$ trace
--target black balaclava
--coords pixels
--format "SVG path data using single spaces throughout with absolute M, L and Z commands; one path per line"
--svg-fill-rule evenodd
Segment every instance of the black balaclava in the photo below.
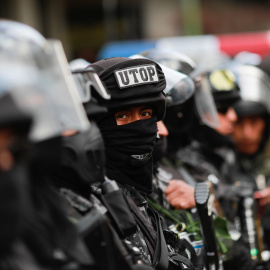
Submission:
M 157 138 L 157 120 L 156 116 L 145 120 L 140 120 L 124 125 L 117 125 L 114 114 L 111 114 L 98 123 L 104 139 L 106 156 L 106 173 L 109 178 L 117 181 L 123 184 L 127 184 L 133 186 L 139 190 L 148 193 L 152 193 L 152 177 L 153 167 L 152 154 Z
M 69 188 L 77 192 L 84 197 L 89 198 L 90 192 L 90 184 L 104 181 L 105 167 L 104 146 L 102 137 L 99 129 L 94 121 L 91 121 L 90 129 L 76 134 L 72 136 L 63 137 L 61 162 L 60 166 L 53 176 L 52 175 L 53 184 L 60 188 L 61 187 Z
M 115 180 L 120 183 L 130 185 L 141 191 L 148 193 L 152 193 L 152 177 L 153 167 L 152 154 L 157 138 L 157 122 L 163 119 L 166 107 L 165 98 L 163 91 L 166 86 L 165 76 L 160 66 L 155 62 L 149 59 L 143 58 L 134 59 L 121 57 L 115 57 L 102 60 L 92 64 L 91 67 L 96 71 L 105 87 L 110 93 L 112 99 L 105 101 L 99 101 L 108 108 L 108 114 L 97 121 L 105 143 L 106 165 L 106 173 L 109 178 Z M 125 125 L 117 125 L 115 117 L 115 113 L 124 109 L 143 105 L 153 107 L 153 116 L 149 119 L 136 121 Z

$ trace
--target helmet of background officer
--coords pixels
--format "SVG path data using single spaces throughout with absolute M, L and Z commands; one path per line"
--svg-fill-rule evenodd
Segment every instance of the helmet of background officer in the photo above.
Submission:
M 0 61 L 6 61 L 20 65 L 26 65 L 38 70 L 40 78 L 40 85 L 39 89 L 43 95 L 42 106 L 33 114 L 35 118 L 30 135 L 31 140 L 35 143 L 35 147 L 32 152 L 32 160 L 33 164 L 32 169 L 37 173 L 44 173 L 48 171 L 53 164 L 58 162 L 60 155 L 60 150 L 59 148 L 62 132 L 72 129 L 84 129 L 88 127 L 89 123 L 77 93 L 75 83 L 72 78 L 61 42 L 57 40 L 46 40 L 40 33 L 30 26 L 17 22 L 6 20 L 0 20 Z
M 227 136 L 231 135 L 233 131 L 233 125 L 237 120 L 237 116 L 235 111 L 232 105 L 240 98 L 239 91 L 239 87 L 236 81 L 236 76 L 231 70 L 227 69 L 215 69 L 215 70 L 208 72 L 207 76 L 211 89 L 216 106 L 218 114 L 219 125 L 214 129 L 222 135 Z
M 152 59 L 157 62 L 176 71 L 178 71 L 184 74 L 189 75 L 195 70 L 197 66 L 195 62 L 189 57 L 186 55 L 176 51 L 161 49 L 151 49 L 146 51 L 140 52 L 140 56 L 141 55 L 150 59 Z
M 206 83 L 203 76 L 196 73 L 197 67 L 196 63 L 189 57 L 176 51 L 172 51 L 156 49 L 152 49 L 141 53 L 139 53 L 159 63 L 176 71 L 181 72 L 185 77 L 180 83 L 171 88 L 170 93 L 179 93 L 173 95 L 177 97 L 182 95 L 186 92 L 190 94 L 185 96 L 185 98 L 179 99 L 173 99 L 172 102 L 167 102 L 167 111 L 164 121 L 169 131 L 170 137 L 174 136 L 178 137 L 183 134 L 191 132 L 194 125 L 198 120 L 208 126 L 215 127 L 217 124 L 217 117 L 215 108 L 209 87 L 201 87 Z M 165 77 L 168 83 L 173 80 L 169 77 Z M 193 90 L 188 91 L 184 91 L 185 88 Z
M 89 199 L 90 189 L 90 184 L 104 182 L 105 166 L 104 145 L 101 133 L 94 119 L 107 113 L 107 108 L 98 104 L 97 100 L 93 96 L 94 92 L 103 99 L 110 99 L 110 95 L 104 87 L 98 76 L 92 68 L 87 68 L 85 69 L 77 69 L 72 72 L 82 104 L 83 104 L 90 122 L 90 128 L 84 131 L 76 131 L 65 133 L 62 139 L 62 151 L 61 164 L 57 171 L 50 177 L 58 188 L 68 188 Z
M 165 96 L 163 92 L 166 86 L 166 82 L 161 68 L 158 64 L 151 60 L 142 58 L 136 59 L 118 57 L 101 60 L 90 65 L 97 72 L 103 84 L 110 93 L 111 100 L 100 99 L 99 95 L 92 95 L 97 99 L 100 104 L 105 105 L 108 109 L 108 113 L 104 116 L 97 120 L 104 139 L 106 155 L 106 173 L 108 177 L 124 184 L 128 184 L 145 192 L 152 192 L 152 152 L 157 139 L 157 121 L 162 120 L 165 114 Z
M 262 150 L 266 143 L 269 135 L 270 121 L 269 123 L 270 101 L 270 79 L 268 75 L 260 69 L 254 66 L 246 65 L 242 65 L 235 68 L 234 71 L 236 75 L 240 90 L 240 94 L 241 98 L 234 106 L 238 119 L 234 125 L 233 138 L 237 149 L 240 153 L 248 155 L 253 155 Z

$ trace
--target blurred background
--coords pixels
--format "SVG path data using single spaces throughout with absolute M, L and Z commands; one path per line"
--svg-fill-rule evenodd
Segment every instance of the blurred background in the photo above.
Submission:
M 206 53 L 222 51 L 232 56 L 242 50 L 246 50 L 263 55 L 270 53 L 270 15 L 270 0 L 229 0 L 223 1 L 207 0 L 71 0 L 0 0 L 0 17 L 19 21 L 31 25 L 39 31 L 47 38 L 56 38 L 62 41 L 69 61 L 75 58 L 83 58 L 91 62 L 108 56 L 127 56 L 145 49 L 160 46 L 171 48 L 177 47 L 181 51 L 194 58 Z

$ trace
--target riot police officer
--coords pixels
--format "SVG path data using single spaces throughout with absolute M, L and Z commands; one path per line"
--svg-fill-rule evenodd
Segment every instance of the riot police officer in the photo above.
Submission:
M 143 264 L 139 249 L 133 246 L 126 238 L 126 234 L 137 228 L 133 218 L 129 213 L 129 209 L 122 195 L 118 190 L 117 184 L 106 177 L 104 162 L 104 147 L 103 140 L 95 119 L 107 113 L 106 107 L 99 105 L 97 101 L 94 97 L 96 95 L 105 100 L 110 99 L 110 95 L 104 87 L 96 73 L 91 67 L 84 69 L 78 69 L 73 71 L 73 76 L 76 83 L 78 92 L 90 122 L 90 128 L 85 131 L 72 130 L 67 133 L 63 134 L 61 149 L 62 149 L 62 155 L 60 161 L 60 166 L 50 174 L 50 180 L 67 202 L 67 214 L 76 224 L 84 238 L 88 248 L 94 256 L 96 264 L 99 269 L 153 269 Z
M 233 161 L 227 155 L 223 155 L 223 147 L 229 146 L 229 150 L 233 150 L 233 146 L 232 141 L 226 138 L 214 130 L 218 128 L 216 118 L 213 113 L 215 108 L 211 109 L 209 105 L 213 99 L 209 82 L 209 74 L 201 74 L 194 70 L 196 67 L 190 59 L 187 63 L 186 58 L 179 53 L 164 51 L 154 50 L 143 54 L 146 56 L 153 57 L 153 59 L 160 59 L 161 63 L 173 64 L 174 67 L 191 67 L 187 70 L 197 83 L 197 88 L 195 94 L 190 98 L 181 104 L 172 104 L 167 107 L 167 112 L 164 121 L 169 131 L 168 142 L 168 148 L 169 152 L 167 156 L 172 163 L 182 172 L 182 178 L 190 183 L 190 180 L 203 181 L 211 181 L 217 188 L 216 194 L 220 197 L 230 193 L 224 192 L 234 180 L 228 174 L 232 172 Z M 227 257 L 224 266 L 229 268 L 233 265 L 240 267 L 252 269 L 253 263 L 250 259 L 246 248 L 232 243 L 233 247 L 229 249 L 231 258 Z M 223 101 L 220 103 L 226 105 L 228 109 L 239 97 L 235 81 L 228 80 L 227 76 L 221 73 L 220 75 L 223 80 L 222 88 L 225 80 L 226 91 L 220 91 Z M 167 192 L 167 197 L 172 204 L 179 208 L 184 205 L 179 195 L 183 193 L 181 189 L 182 183 L 176 181 L 172 184 L 178 189 L 168 187 Z M 183 170 L 187 170 L 188 173 L 183 174 Z M 197 93 L 205 93 L 201 96 Z M 223 103 L 227 99 L 227 103 Z M 241 261 L 245 256 L 245 260 Z M 235 121 L 235 118 L 231 120 Z
M 178 241 L 175 237 L 171 244 L 173 253 L 168 255 L 164 237 L 163 230 L 158 213 L 148 205 L 144 195 L 152 192 L 152 154 L 157 138 L 157 126 L 156 122 L 163 119 L 165 112 L 165 97 L 163 93 L 165 86 L 165 80 L 164 75 L 159 65 L 152 61 L 147 59 L 134 59 L 117 57 L 102 60 L 92 64 L 91 67 L 95 69 L 103 83 L 110 92 L 111 100 L 102 102 L 108 107 L 108 112 L 106 116 L 100 118 L 97 122 L 103 136 L 105 144 L 106 164 L 106 173 L 109 178 L 117 181 L 126 197 L 134 217 L 137 223 L 137 232 L 129 237 L 130 241 L 136 244 L 143 254 L 145 262 L 158 268 L 165 269 L 173 267 L 183 267 L 184 264 L 193 262 L 196 263 L 196 255 L 190 246 L 192 257 L 187 257 L 183 249 L 176 246 Z M 152 231 L 154 227 L 156 232 Z
M 28 145 L 24 144 L 29 151 L 29 157 L 25 159 L 28 178 L 22 185 L 28 194 L 18 206 L 24 208 L 17 223 L 19 227 L 20 234 L 15 236 L 19 243 L 2 261 L 1 269 L 63 269 L 72 265 L 74 269 L 93 268 L 93 260 L 77 233 L 75 226 L 68 220 L 63 208 L 62 201 L 56 192 L 52 190 L 46 178 L 48 172 L 56 166 L 59 151 L 58 144 L 62 131 L 66 129 L 68 121 L 64 122 L 63 113 L 65 106 L 70 107 L 66 112 L 76 123 L 73 127 L 79 128 L 82 123 L 79 117 L 84 111 L 83 107 L 75 109 L 74 101 L 66 88 L 68 75 L 62 72 L 65 68 L 65 62 L 59 63 L 58 61 L 64 54 L 59 42 L 49 42 L 34 29 L 26 25 L 12 21 L 0 20 L 1 51 L 0 55 L 2 75 L 1 82 L 8 82 L 3 89 L 12 95 L 13 101 L 18 103 L 18 110 L 9 99 L 3 100 L 3 115 L 8 123 L 11 118 L 15 124 L 17 115 L 18 124 L 17 128 L 20 129 L 25 112 L 31 117 L 33 123 L 27 139 Z M 21 145 L 10 145 L 10 151 L 14 152 L 14 158 L 25 152 Z M 64 103 L 58 103 L 54 100 L 55 94 L 64 94 L 61 99 Z M 5 212 L 3 215 L 17 217 L 17 212 Z M 20 178 L 17 178 L 18 184 L 20 189 Z M 26 207 L 23 202 L 30 202 Z M 86 117 L 83 122 L 88 123 Z M 24 128 L 28 127 L 27 121 Z M 13 226 L 11 221 L 9 227 Z M 20 197 L 15 197 L 20 200 Z
M 264 229 L 265 246 L 269 248 L 269 224 L 268 219 L 269 207 L 267 206 L 269 202 L 269 170 L 268 166 L 269 162 L 269 104 L 270 82 L 268 75 L 257 67 L 248 65 L 238 65 L 233 70 L 236 75 L 239 84 L 241 99 L 234 106 L 238 119 L 234 125 L 232 136 L 238 154 L 237 159 L 241 171 L 252 176 L 256 182 L 257 190 L 255 193 L 255 197 L 258 201 L 259 213 Z M 265 213 L 262 218 L 262 210 L 267 207 Z

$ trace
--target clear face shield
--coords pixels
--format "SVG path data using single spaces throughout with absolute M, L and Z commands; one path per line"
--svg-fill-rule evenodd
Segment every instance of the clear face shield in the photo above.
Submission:
M 0 62 L 6 62 L 24 65 L 37 70 L 39 74 L 39 85 L 47 99 L 51 99 L 51 104 L 56 112 L 55 115 L 60 121 L 62 132 L 69 130 L 75 130 L 79 131 L 89 129 L 89 122 L 77 91 L 75 83 L 72 77 L 64 51 L 61 42 L 56 40 L 46 40 L 36 31 L 30 27 L 17 23 L 9 25 L 5 28 L 5 22 L 0 21 Z M 18 36 L 14 35 L 18 32 Z
M 40 79 L 39 72 L 35 69 L 22 65 L 16 64 L 18 65 L 2 62 L 0 64 L 0 97 L 8 93 L 11 97 L 18 110 L 32 118 L 32 123 L 29 136 L 30 140 L 34 142 L 37 142 L 60 135 L 62 131 L 61 125 L 56 113 L 55 107 L 52 103 L 52 100 L 48 96 L 44 94 L 44 90 L 40 86 Z
M 183 103 L 192 97 L 195 91 L 195 86 L 193 81 L 186 75 L 182 73 L 176 71 L 165 66 L 161 65 L 163 71 L 166 79 L 166 88 L 163 90 L 166 95 L 167 101 L 167 106 L 169 107 L 173 105 L 178 105 Z
M 165 76 L 166 82 L 166 88 L 162 91 L 164 92 L 166 96 L 167 102 L 166 106 L 176 105 L 184 103 L 187 100 L 194 94 L 195 88 L 193 81 L 186 75 L 167 67 L 164 65 L 157 62 L 160 66 Z M 141 55 L 133 55 L 129 57 L 134 59 L 138 58 L 148 58 Z
M 88 120 L 77 90 L 75 82 L 69 69 L 68 63 L 62 46 L 61 41 L 54 40 L 48 41 L 47 48 L 47 53 L 44 57 L 42 66 L 44 74 L 48 81 L 48 83 L 51 83 L 50 87 L 45 87 L 48 94 L 53 100 L 58 111 L 59 118 L 64 131 L 70 129 L 81 131 L 86 130 L 89 126 L 89 122 Z
M 100 97 L 106 100 L 108 100 L 112 97 L 110 95 L 103 85 L 99 77 L 96 73 L 92 68 L 86 68 L 88 69 L 83 69 L 75 70 L 72 72 L 73 78 L 76 84 L 79 95 L 82 103 L 86 103 L 90 101 L 91 100 L 92 92 L 91 94 L 92 87 L 98 93 Z
M 86 130 L 89 126 L 89 122 L 81 102 L 77 91 L 76 86 L 69 68 L 61 42 L 56 40 L 50 40 L 47 44 L 46 53 L 42 62 L 41 68 L 45 78 L 47 79 L 48 84 L 45 90 L 50 97 L 54 101 L 63 130 L 63 131 L 70 130 L 74 130 L 81 131 Z
M 240 89 L 240 95 L 243 100 L 248 101 L 252 101 L 257 102 L 263 104 L 267 109 L 270 113 L 270 80 L 269 76 L 257 67 L 250 66 L 242 66 L 236 67 L 234 71 L 235 71 L 237 79 Z
M 196 85 L 196 89 L 194 97 L 197 109 L 198 112 L 203 123 L 213 128 L 217 128 L 219 126 L 218 115 L 215 103 L 212 95 L 211 88 L 207 75 L 201 73 L 200 80 L 201 81 L 197 81 Z

